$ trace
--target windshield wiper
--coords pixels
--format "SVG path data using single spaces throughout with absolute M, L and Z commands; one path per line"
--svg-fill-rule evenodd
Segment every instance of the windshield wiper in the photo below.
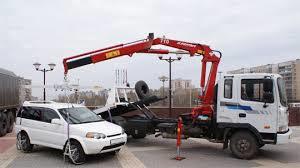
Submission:
M 105 121 L 102 119 L 100 119 L 98 120 L 87 121 L 81 122 L 79 124 L 85 123 L 89 123 L 96 122 Z

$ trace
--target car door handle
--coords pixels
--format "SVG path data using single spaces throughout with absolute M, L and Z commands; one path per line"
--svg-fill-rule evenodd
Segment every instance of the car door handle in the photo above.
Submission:
M 244 113 L 239 113 L 239 117 L 241 118 L 245 118 L 246 116 L 246 114 Z

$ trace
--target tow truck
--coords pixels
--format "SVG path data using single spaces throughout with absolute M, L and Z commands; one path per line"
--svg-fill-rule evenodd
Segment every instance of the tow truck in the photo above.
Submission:
M 220 51 L 214 50 L 207 45 L 197 43 L 193 43 L 165 38 L 154 38 L 154 34 L 150 33 L 147 38 L 129 43 L 121 44 L 97 50 L 66 58 L 63 61 L 65 77 L 69 70 L 86 65 L 124 56 L 132 56 L 139 53 L 148 54 L 183 54 L 193 56 L 202 56 L 201 65 L 200 87 L 202 90 L 198 97 L 200 104 L 192 109 L 191 113 L 179 115 L 183 123 L 182 138 L 203 138 L 215 143 L 223 143 L 223 150 L 229 147 L 234 156 L 241 159 L 251 159 L 256 155 L 259 149 L 266 144 L 281 144 L 288 143 L 291 137 L 292 133 L 288 126 L 288 118 L 287 101 L 284 82 L 281 76 L 277 74 L 264 74 L 260 73 L 244 74 L 224 74 L 216 83 L 216 77 L 219 63 L 223 54 Z M 173 122 L 164 122 L 157 125 L 161 134 L 165 138 L 175 138 L 177 133 L 177 124 Z M 160 49 L 152 48 L 157 45 L 161 45 L 178 49 L 174 51 L 167 49 Z M 211 67 L 207 75 L 208 67 Z

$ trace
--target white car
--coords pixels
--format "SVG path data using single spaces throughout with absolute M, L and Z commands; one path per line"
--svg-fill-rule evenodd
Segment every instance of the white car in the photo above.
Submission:
M 75 163 L 83 163 L 85 159 L 85 155 L 119 151 L 123 145 L 127 142 L 127 136 L 122 127 L 106 121 L 82 105 L 63 103 L 58 103 L 50 101 L 27 101 L 19 111 L 17 115 L 15 130 L 17 135 L 17 147 L 25 152 L 30 152 L 35 144 L 63 150 L 64 152 L 69 154 L 70 159 Z M 68 131 L 69 129 L 70 148 L 68 144 Z

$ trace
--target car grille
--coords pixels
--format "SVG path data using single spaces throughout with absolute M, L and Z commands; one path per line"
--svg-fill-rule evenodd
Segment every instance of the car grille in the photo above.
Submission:
M 125 144 L 125 142 L 121 142 L 123 143 L 115 144 L 110 146 L 106 146 L 102 148 L 102 151 L 105 150 L 116 148 L 121 146 Z
M 108 137 L 112 137 L 121 135 L 121 133 L 117 134 L 109 135 L 106 136 Z

